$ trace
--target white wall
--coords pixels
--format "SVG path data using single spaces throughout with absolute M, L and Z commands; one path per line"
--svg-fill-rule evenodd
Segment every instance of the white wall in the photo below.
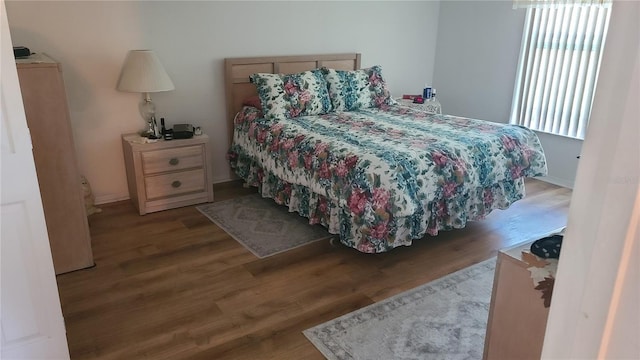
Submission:
M 442 1 L 440 8 L 439 23 L 433 86 L 437 88 L 439 97 L 445 113 L 506 123 L 508 122 L 524 21 L 524 11 L 513 11 L 511 1 Z
M 443 0 L 440 5 L 439 23 L 433 83 L 445 113 L 500 122 L 508 123 L 516 74 L 526 10 L 522 9 L 513 10 L 512 1 L 469 1 Z M 548 159 L 549 176 L 542 179 L 567 187 L 573 187 L 582 141 L 539 132 L 539 137 Z
M 136 107 L 141 98 L 136 94 L 116 92 L 115 88 L 122 63 L 129 49 L 154 48 L 174 83 L 177 90 L 152 95 L 158 109 L 158 117 L 165 117 L 169 125 L 177 123 L 192 123 L 200 126 L 212 138 L 213 182 L 221 182 L 233 178 L 224 156 L 228 147 L 226 136 L 223 59 L 229 57 L 356 52 L 362 53 L 362 66 L 381 64 L 394 95 L 419 92 L 425 82 L 432 82 L 439 7 L 439 2 L 362 2 L 300 2 L 142 1 L 8 1 L 6 5 L 14 45 L 28 46 L 32 51 L 47 53 L 62 63 L 80 170 L 90 181 L 98 204 L 128 198 L 128 194 L 120 138 L 121 133 L 134 132 L 145 127 Z

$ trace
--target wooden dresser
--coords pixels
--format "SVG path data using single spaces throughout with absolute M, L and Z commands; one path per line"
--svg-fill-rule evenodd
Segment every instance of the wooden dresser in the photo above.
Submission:
M 543 259 L 531 254 L 530 249 L 532 241 L 501 250 L 498 254 L 486 335 L 485 339 L 484 360 L 518 359 L 522 360 L 527 359 L 533 360 L 540 359 L 549 311 L 549 306 L 558 259 Z
M 78 170 L 61 65 L 45 55 L 37 54 L 25 59 L 16 60 L 18 74 L 27 122 L 31 136 L 35 163 L 52 254 L 55 272 L 59 274 L 92 266 L 94 264 L 91 246 L 91 241 L 79 171 Z
M 136 134 L 124 134 L 122 138 L 123 149 L 130 197 L 141 215 L 152 212 L 201 203 L 213 201 L 212 172 L 209 162 L 208 135 L 195 136 L 190 139 L 160 140 L 150 143 L 145 143 L 145 139 Z

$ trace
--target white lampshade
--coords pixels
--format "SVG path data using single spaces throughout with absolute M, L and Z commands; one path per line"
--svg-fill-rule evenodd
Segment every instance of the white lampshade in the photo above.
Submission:
M 118 91 L 146 93 L 166 91 L 173 90 L 175 87 L 158 58 L 152 50 L 131 50 L 126 57 L 117 86 Z

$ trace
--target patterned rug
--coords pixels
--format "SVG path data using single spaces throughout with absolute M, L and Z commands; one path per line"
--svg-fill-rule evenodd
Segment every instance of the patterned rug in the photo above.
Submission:
M 277 254 L 318 240 L 331 238 L 326 229 L 319 225 L 309 225 L 307 219 L 295 213 L 290 213 L 286 206 L 278 205 L 271 199 L 266 199 L 257 194 L 253 194 L 219 202 L 210 203 L 195 207 L 202 213 L 258 257 L 262 258 Z
M 305 336 L 329 359 L 482 359 L 485 333 L 496 259 L 493 258 L 395 296 L 304 331 Z

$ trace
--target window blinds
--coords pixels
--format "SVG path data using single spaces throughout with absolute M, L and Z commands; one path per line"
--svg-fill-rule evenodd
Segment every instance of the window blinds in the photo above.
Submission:
M 569 5 L 534 7 L 528 7 L 511 117 L 511 122 L 536 130 L 575 138 L 584 139 L 590 113 L 610 11 L 610 4 L 588 5 Z
M 546 7 L 561 6 L 568 5 L 595 5 L 606 6 L 610 5 L 612 0 L 513 0 L 513 8 L 526 8 L 539 7 L 537 8 Z

